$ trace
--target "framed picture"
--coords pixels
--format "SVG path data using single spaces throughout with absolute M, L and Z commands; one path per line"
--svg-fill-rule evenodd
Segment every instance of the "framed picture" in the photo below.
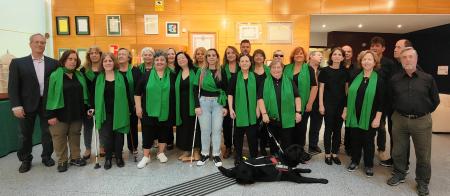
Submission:
M 215 48 L 216 46 L 216 33 L 190 33 L 190 37 L 191 41 L 190 40 L 191 48 L 192 52 L 194 52 L 196 48 L 200 47 L 204 47 L 206 49 Z
M 90 29 L 89 24 L 90 26 L 89 20 L 89 16 L 75 16 L 76 34 L 79 35 L 90 35 Z
M 166 22 L 166 36 L 169 37 L 179 37 L 180 35 L 180 23 L 178 22 Z
M 237 23 L 237 42 L 240 43 L 240 41 L 246 39 L 255 42 L 261 42 L 261 37 L 260 35 L 262 34 L 261 29 L 261 24 L 259 23 Z
M 108 15 L 106 16 L 107 32 L 107 36 L 121 36 L 121 16 L 119 15 Z
M 63 53 L 68 50 L 70 49 L 68 48 L 59 48 L 58 51 L 58 59 L 62 57 Z
M 81 65 L 84 65 L 86 58 L 87 53 L 87 49 L 83 48 L 78 48 L 77 51 L 79 57 L 81 62 Z
M 293 33 L 292 22 L 268 22 L 267 25 L 267 42 L 270 43 L 287 44 L 291 44 L 293 40 L 292 37 L 293 37 Z
M 70 35 L 70 29 L 69 20 L 69 16 L 56 16 L 56 19 L 57 35 Z
M 159 34 L 158 29 L 158 15 L 144 15 L 144 34 Z

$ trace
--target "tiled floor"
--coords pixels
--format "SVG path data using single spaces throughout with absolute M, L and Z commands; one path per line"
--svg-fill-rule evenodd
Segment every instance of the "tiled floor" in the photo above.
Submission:
M 94 158 L 86 167 L 77 167 L 71 166 L 66 173 L 58 173 L 55 166 L 48 168 L 43 166 L 40 161 L 41 145 L 33 147 L 33 166 L 30 172 L 23 174 L 18 173 L 19 162 L 14 152 L 0 159 L 0 195 L 135 195 L 142 195 L 213 173 L 218 171 L 211 161 L 202 167 L 193 166 L 176 160 L 179 150 L 168 151 L 169 162 L 164 164 L 153 158 L 151 163 L 145 169 L 137 169 L 132 156 L 124 149 L 124 155 L 126 164 L 124 168 L 119 169 L 113 160 L 113 168 L 107 171 L 103 169 L 103 160 L 101 161 L 102 169 L 94 169 Z M 391 169 L 379 166 L 376 158 L 375 163 L 375 176 L 371 178 L 366 178 L 361 168 L 351 174 L 345 169 L 350 159 L 341 153 L 342 166 L 327 166 L 323 161 L 323 154 L 317 155 L 307 164 L 301 167 L 312 169 L 312 173 L 306 176 L 326 178 L 331 182 L 327 185 L 319 184 L 297 184 L 285 182 L 265 183 L 258 183 L 246 186 L 235 185 L 213 193 L 213 195 L 347 195 L 416 195 L 414 178 L 415 164 L 414 154 L 412 151 L 411 170 L 405 183 L 395 187 L 388 186 L 385 182 L 390 176 Z M 430 187 L 431 195 L 450 195 L 450 153 L 449 149 L 450 135 L 433 135 L 432 172 L 433 172 Z M 224 160 L 224 167 L 232 167 L 232 159 Z M 139 154 L 139 160 L 143 154 Z

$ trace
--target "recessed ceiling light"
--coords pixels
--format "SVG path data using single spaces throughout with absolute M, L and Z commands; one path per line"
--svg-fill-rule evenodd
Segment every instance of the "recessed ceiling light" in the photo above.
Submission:
M 397 28 L 402 28 L 402 26 L 403 25 L 399 24 L 398 23 Z
M 322 28 L 325 28 L 327 26 L 324 24 L 323 23 Z
M 363 26 L 364 25 L 360 24 L 359 23 L 358 28 L 362 28 Z

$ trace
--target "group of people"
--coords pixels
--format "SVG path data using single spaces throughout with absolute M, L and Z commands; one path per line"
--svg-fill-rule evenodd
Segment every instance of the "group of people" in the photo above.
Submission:
M 386 46 L 382 37 L 373 37 L 369 50 L 362 51 L 353 63 L 353 49 L 348 45 L 332 48 L 326 67 L 319 67 L 323 57 L 322 52 L 313 51 L 308 54 L 303 47 L 295 47 L 289 57 L 289 64 L 284 65 L 284 52 L 276 49 L 270 64 L 266 65 L 266 53 L 259 48 L 251 54 L 251 41 L 243 40 L 240 44 L 240 53 L 233 45 L 226 48 L 222 62 L 216 49 L 196 48 L 192 58 L 184 51 L 177 52 L 172 48 L 154 51 L 150 46 L 141 50 L 142 64 L 133 67 L 130 50 L 123 48 L 119 49 L 117 57 L 96 47 L 89 48 L 85 62 L 81 69 L 81 57 L 73 50 L 66 50 L 58 61 L 44 56 L 46 41 L 44 35 L 36 34 L 30 37 L 31 55 L 13 60 L 10 67 L 9 94 L 13 113 L 19 119 L 22 138 L 22 148 L 17 152 L 21 165 L 18 172 L 24 173 L 31 169 L 32 136 L 36 115 L 40 117 L 43 149 L 42 162 L 49 167 L 55 164 L 51 156 L 54 150 L 58 158 L 57 169 L 60 173 L 68 170 L 68 165 L 84 166 L 91 156 L 93 126 L 99 133 L 99 144 L 105 157 L 104 169 L 111 169 L 113 156 L 119 168 L 125 165 L 122 155 L 125 133 L 129 151 L 136 155 L 138 151 L 138 122 L 141 121 L 143 158 L 138 163 L 137 168 L 143 168 L 151 161 L 151 148 L 156 145 L 159 149 L 155 157 L 162 163 L 167 162 L 166 150 L 176 145 L 183 153 L 177 158 L 182 161 L 195 160 L 198 166 L 202 166 L 211 158 L 217 167 L 222 166 L 222 158 L 229 158 L 234 153 L 235 164 L 239 164 L 243 159 L 244 134 L 248 141 L 249 157 L 267 156 L 266 146 L 270 146 L 270 155 L 281 156 L 276 141 L 269 137 L 277 138 L 283 150 L 294 143 L 299 145 L 313 155 L 323 152 L 318 145 L 319 133 L 323 120 L 325 124 L 324 141 L 325 163 L 342 165 L 338 155 L 341 142 L 341 127 L 345 124 L 345 150 L 352 159 L 347 171 L 356 171 L 362 155 L 364 160 L 364 171 L 368 177 L 373 176 L 376 134 L 380 163 L 385 166 L 394 166 L 393 176 L 388 181 L 388 185 L 403 183 L 408 170 L 410 136 L 414 142 L 417 160 L 416 177 L 419 193 L 428 193 L 428 186 L 431 174 L 430 160 L 431 148 L 431 114 L 439 103 L 438 91 L 432 76 L 422 71 L 417 64 L 418 56 L 410 41 L 403 39 L 396 43 L 394 55 L 395 62 L 382 55 Z M 386 151 L 386 118 L 391 141 L 391 159 Z M 80 141 L 82 126 L 86 151 L 81 156 Z M 226 149 L 221 151 L 222 138 Z M 176 129 L 175 139 L 173 129 L 175 125 Z

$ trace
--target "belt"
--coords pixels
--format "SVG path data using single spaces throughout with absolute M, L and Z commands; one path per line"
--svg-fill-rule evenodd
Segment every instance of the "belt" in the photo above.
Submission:
M 416 119 L 424 116 L 430 114 L 428 113 L 415 115 L 413 114 L 407 114 L 399 113 L 400 115 L 409 119 Z

